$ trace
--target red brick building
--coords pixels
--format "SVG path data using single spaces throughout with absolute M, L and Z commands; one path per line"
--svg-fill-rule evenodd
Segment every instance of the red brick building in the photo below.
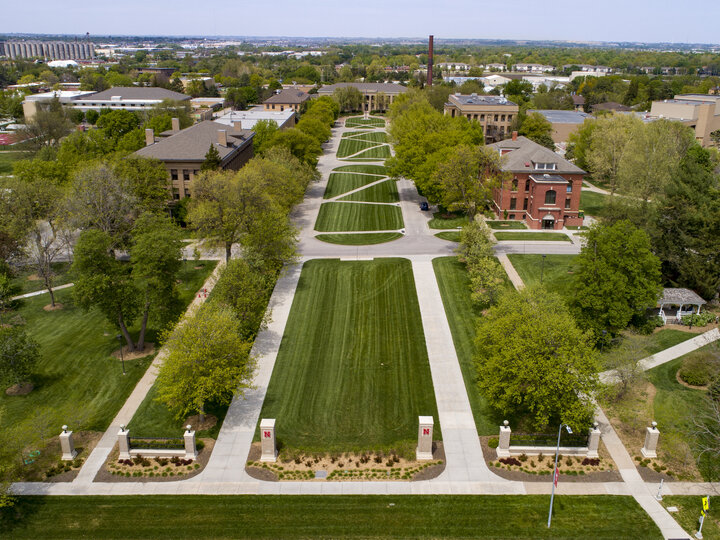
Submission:
M 498 150 L 504 158 L 503 169 L 513 174 L 501 187 L 494 190 L 493 198 L 494 209 L 499 218 L 511 220 L 524 220 L 530 229 L 561 229 L 566 226 L 582 226 L 583 218 L 579 208 L 582 183 L 585 172 L 553 151 L 513 132 L 513 137 L 487 146 Z

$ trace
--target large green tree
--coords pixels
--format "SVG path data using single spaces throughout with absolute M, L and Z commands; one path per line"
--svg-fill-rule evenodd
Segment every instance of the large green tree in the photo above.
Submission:
M 23 327 L 0 325 L 0 382 L 5 386 L 27 382 L 40 357 L 39 347 L 38 343 L 28 336 Z
M 613 115 L 601 117 L 595 120 L 596 125 L 590 137 L 590 146 L 586 156 L 588 165 L 594 177 L 606 181 L 612 194 L 617 190 L 618 177 L 621 160 L 626 150 L 626 146 L 631 137 L 633 132 L 639 129 L 643 129 L 642 121 L 633 115 Z
M 477 353 L 475 359 L 480 390 L 490 403 L 504 415 L 526 417 L 535 429 L 544 430 L 561 422 L 579 430 L 589 426 L 592 413 L 592 397 L 597 387 L 598 362 L 588 336 L 579 329 L 561 297 L 542 288 L 506 292 L 479 322 L 476 340 Z
M 229 404 L 235 394 L 242 394 L 243 390 L 250 387 L 251 378 L 255 367 L 255 361 L 250 355 L 252 342 L 242 339 L 240 324 L 230 308 L 211 302 L 201 307 L 195 314 L 173 330 L 164 342 L 167 354 L 159 372 L 157 380 L 158 400 L 164 403 L 179 419 L 193 413 L 200 413 L 202 422 L 208 403 Z
M 575 295 L 572 301 L 574 311 L 581 326 L 593 331 L 597 339 L 602 339 L 603 331 L 613 335 L 626 328 L 634 317 L 643 318 L 647 309 L 654 307 L 661 291 L 660 260 L 652 253 L 650 241 L 646 233 L 625 220 L 614 223 L 596 223 L 586 232 L 586 242 L 576 260 L 576 270 L 574 276 Z
M 552 136 L 552 124 L 541 114 L 536 112 L 530 114 L 525 117 L 518 132 L 521 135 L 526 137 L 535 142 L 554 151 L 555 145 Z

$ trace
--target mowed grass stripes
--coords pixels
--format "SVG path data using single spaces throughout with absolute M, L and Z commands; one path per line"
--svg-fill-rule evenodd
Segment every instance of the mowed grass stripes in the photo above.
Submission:
M 334 172 L 330 174 L 328 183 L 324 195 L 325 199 L 333 198 L 353 190 L 382 179 L 382 175 L 374 175 L 350 173 L 336 173 Z
M 310 260 L 303 268 L 260 418 L 275 418 L 279 443 L 288 447 L 317 451 L 347 451 L 412 445 L 417 436 L 417 416 L 432 415 L 436 421 L 435 440 L 440 438 L 437 411 L 411 264 L 407 259 L 377 259 L 373 261 Z
M 342 137 L 354 140 L 360 140 L 373 142 L 378 143 L 386 143 L 387 141 L 386 133 L 382 131 L 376 131 L 372 132 L 353 132 L 347 133 Z
M 314 229 L 321 232 L 366 231 L 385 231 L 402 229 L 404 225 L 400 208 L 396 206 L 375 204 L 334 202 L 322 203 Z
M 373 174 L 383 175 L 387 175 L 387 170 L 384 165 L 369 164 L 365 165 L 344 165 L 333 169 L 333 172 L 353 172 Z
M 351 117 L 346 120 L 345 125 L 347 127 L 385 127 L 385 120 L 381 118 L 371 117 L 366 119 L 362 117 Z
M 356 154 L 364 150 L 370 149 L 380 144 L 376 142 L 361 140 L 353 138 L 342 138 L 337 151 L 337 158 L 344 158 Z
M 384 243 L 402 238 L 403 234 L 390 232 L 392 233 L 357 233 L 321 234 L 314 237 L 317 239 L 329 243 L 343 245 L 370 245 Z
M 389 145 L 380 145 L 369 148 L 351 157 L 347 158 L 349 160 L 374 159 L 385 159 L 391 157 Z M 341 157 L 339 153 L 338 151 L 338 157 Z
M 364 202 L 393 203 L 399 201 L 399 197 L 396 182 L 392 180 L 387 180 L 348 195 L 339 199 L 341 201 L 360 201 Z

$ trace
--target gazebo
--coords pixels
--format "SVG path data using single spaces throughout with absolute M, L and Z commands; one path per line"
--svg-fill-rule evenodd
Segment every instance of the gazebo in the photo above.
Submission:
M 660 299 L 658 300 L 659 314 L 665 324 L 667 324 L 668 315 L 664 311 L 665 306 L 672 307 L 677 307 L 677 311 L 672 316 L 672 311 L 670 316 L 675 318 L 676 322 L 681 322 L 683 316 L 691 315 L 695 313 L 700 314 L 701 306 L 707 304 L 702 298 L 693 291 L 685 288 L 665 288 Z

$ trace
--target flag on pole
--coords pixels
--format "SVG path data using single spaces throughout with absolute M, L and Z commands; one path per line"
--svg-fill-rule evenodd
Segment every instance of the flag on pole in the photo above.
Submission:
M 703 510 L 706 511 L 709 509 L 709 497 L 704 497 L 703 496 L 702 501 Z
M 554 483 L 555 487 L 557 487 L 559 479 L 559 471 L 557 467 L 556 466 L 554 473 Z

